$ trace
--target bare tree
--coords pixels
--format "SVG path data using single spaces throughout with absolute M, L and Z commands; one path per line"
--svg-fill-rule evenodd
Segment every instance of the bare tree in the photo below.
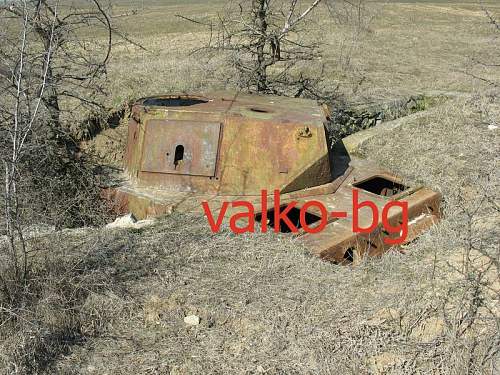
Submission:
M 76 144 L 68 133 L 69 123 L 77 117 L 74 110 L 100 108 L 99 95 L 103 95 L 103 79 L 110 54 L 113 30 L 108 16 L 97 0 L 90 1 L 86 7 L 78 9 L 71 6 L 61 6 L 58 1 L 40 0 L 22 0 L 0 7 L 0 17 L 5 27 L 0 33 L 0 85 L 3 90 L 1 97 L 0 154 L 4 168 L 3 203 L 5 231 L 8 244 L 1 253 L 0 290 L 5 298 L 12 303 L 18 303 L 29 276 L 29 254 L 24 231 L 26 224 L 34 220 L 27 215 L 38 210 L 44 212 L 51 203 L 47 197 L 57 191 L 64 192 L 59 198 L 65 214 L 78 211 L 80 207 L 73 205 L 79 188 L 88 184 L 91 191 L 93 181 L 87 177 L 92 174 L 79 162 Z M 105 42 L 101 44 L 85 36 L 85 30 L 90 35 L 100 31 L 105 33 Z M 52 187 L 54 181 L 60 186 Z
M 202 48 L 203 53 L 210 51 L 227 53 L 232 64 L 240 75 L 239 83 L 242 88 L 259 93 L 286 94 L 293 96 L 316 95 L 315 85 L 321 80 L 322 72 L 320 41 L 313 41 L 308 29 L 313 11 L 328 0 L 309 0 L 305 1 L 295 0 L 282 1 L 262 0 L 250 1 L 229 1 L 224 12 L 217 15 L 217 21 L 213 23 L 206 23 L 180 16 L 190 21 L 210 27 L 211 36 L 208 45 Z M 295 69 L 303 62 L 318 62 L 319 67 L 314 77 L 306 75 L 301 69 Z
M 29 48 L 25 50 L 25 76 L 34 81 L 42 79 L 40 72 L 44 71 L 46 85 L 44 94 L 40 99 L 48 118 L 48 138 L 62 137 L 61 133 L 65 131 L 62 116 L 73 113 L 83 107 L 87 110 L 94 111 L 101 109 L 102 105 L 99 96 L 104 96 L 103 77 L 106 73 L 106 65 L 110 56 L 113 31 L 110 18 L 97 0 L 91 0 L 82 8 L 59 4 L 59 0 L 25 0 L 2 7 L 1 18 L 9 25 L 14 26 L 17 21 L 26 17 L 27 37 L 29 41 Z M 8 77 L 15 77 L 18 73 L 18 38 L 13 29 L 9 28 L 4 32 L 0 54 L 0 64 L 8 73 Z M 50 50 L 52 57 L 45 70 L 41 69 L 42 61 L 39 56 Z M 104 33 L 103 44 L 90 37 L 94 33 Z M 88 36 L 84 35 L 87 30 Z
M 477 176 L 474 199 L 466 198 L 465 188 L 460 188 L 449 198 L 456 201 L 456 218 L 462 222 L 457 233 L 457 243 L 461 248 L 462 261 L 452 260 L 447 261 L 447 273 L 455 275 L 448 283 L 446 291 L 443 295 L 440 308 L 450 339 L 443 345 L 449 348 L 448 357 L 463 356 L 467 359 L 465 373 L 481 373 L 481 370 L 490 368 L 492 374 L 498 361 L 500 350 L 500 314 L 497 308 L 500 301 L 500 292 L 496 286 L 500 276 L 500 245 L 495 240 L 498 236 L 498 228 L 492 228 L 484 232 L 480 230 L 486 217 L 498 217 L 500 208 L 495 199 L 495 186 L 492 179 L 496 173 L 492 172 Z M 449 363 L 454 362 L 451 357 Z
M 471 77 L 484 83 L 494 89 L 498 89 L 500 86 L 500 82 L 494 78 L 497 75 L 491 74 L 500 69 L 500 61 L 484 61 L 486 60 L 473 55 L 466 69 L 465 73 Z M 486 21 L 491 27 L 493 31 L 493 35 L 490 41 L 491 45 L 491 50 L 496 52 L 497 58 L 500 58 L 498 45 L 500 33 L 500 23 L 491 12 L 484 4 L 482 0 L 480 0 L 479 5 L 485 16 Z
M 25 84 L 27 80 L 25 76 L 26 67 L 29 63 L 27 54 L 29 39 L 29 12 L 26 2 L 22 2 L 22 7 L 18 14 L 21 19 L 21 34 L 19 38 L 19 46 L 16 57 L 16 70 L 12 77 L 12 111 L 10 115 L 8 127 L 4 130 L 8 133 L 11 149 L 10 155 L 4 155 L 3 160 L 5 172 L 5 181 L 4 202 L 6 230 L 7 238 L 9 243 L 7 256 L 5 260 L 10 263 L 6 268 L 12 270 L 13 275 L 6 275 L 2 271 L 0 278 L 4 295 L 13 303 L 17 293 L 12 289 L 21 287 L 20 282 L 26 280 L 28 269 L 27 251 L 20 220 L 20 208 L 17 184 L 18 176 L 18 162 L 22 154 L 26 140 L 31 131 L 37 117 L 47 84 L 48 70 L 50 64 L 52 49 L 52 38 L 50 38 L 45 54 L 42 58 L 43 67 L 41 73 L 41 81 L 35 90 L 39 93 L 31 100 L 32 90 L 27 90 Z M 9 283 L 8 277 L 13 278 L 18 283 Z M 54 17 L 58 14 L 56 9 Z

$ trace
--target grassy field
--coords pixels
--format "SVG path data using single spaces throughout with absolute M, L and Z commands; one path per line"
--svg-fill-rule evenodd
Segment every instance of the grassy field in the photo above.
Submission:
M 326 67 L 326 80 L 333 85 L 340 84 L 342 93 L 354 100 L 376 99 L 432 90 L 472 91 L 479 83 L 464 75 L 471 58 L 481 56 L 488 58 L 498 58 L 498 48 L 491 42 L 493 30 L 476 2 L 432 2 L 409 1 L 405 2 L 370 2 L 360 24 L 348 21 L 346 25 L 335 22 L 323 12 L 318 13 L 319 21 L 312 34 L 323 42 L 324 60 Z M 219 11 L 223 1 L 205 1 L 169 2 L 155 3 L 136 15 L 118 19 L 119 24 L 133 38 L 145 47 L 146 51 L 127 46 L 116 49 L 110 74 L 114 102 L 139 96 L 175 91 L 204 90 L 226 87 L 227 71 L 216 61 L 206 61 L 198 55 L 190 56 L 191 51 L 204 45 L 208 40 L 207 29 L 176 17 L 182 15 L 203 21 L 209 20 Z M 500 6 L 490 1 L 489 8 L 494 15 L 500 13 Z M 114 11 L 118 14 L 125 12 L 125 7 L 117 7 Z
M 334 266 L 312 257 L 291 239 L 282 235 L 236 236 L 227 231 L 212 235 L 204 219 L 175 214 L 161 219 L 152 227 L 130 230 L 85 229 L 61 232 L 36 238 L 36 247 L 55 261 L 47 274 L 47 290 L 41 291 L 38 304 L 0 344 L 0 372 L 9 373 L 118 374 L 494 374 L 500 371 L 499 245 L 499 139 L 500 101 L 498 88 L 466 73 L 500 83 L 500 68 L 474 64 L 474 59 L 491 65 L 500 63 L 500 39 L 476 1 L 406 1 L 370 2 L 361 24 L 340 24 L 320 13 L 313 33 L 323 41 L 327 85 L 337 86 L 348 103 L 366 103 L 418 94 L 436 95 L 447 92 L 451 99 L 402 120 L 402 126 L 394 132 L 382 132 L 363 146 L 360 152 L 409 181 L 425 183 L 443 193 L 443 220 L 420 238 L 403 248 L 404 254 L 394 251 L 379 259 L 368 259 L 356 268 Z M 138 97 L 162 93 L 232 88 L 223 60 L 206 60 L 189 53 L 204 44 L 208 36 L 204 29 L 175 16 L 179 14 L 204 20 L 212 18 L 223 1 L 157 1 L 147 1 L 138 14 L 116 18 L 120 27 L 146 49 L 123 43 L 115 47 L 109 71 L 111 105 Z M 123 133 L 121 127 L 100 134 L 103 149 Z M 117 0 L 113 13 L 119 16 L 141 3 Z M 192 313 L 202 318 L 199 326 L 187 327 L 182 318 Z M 483 3 L 500 19 L 500 3 L 491 0 Z M 58 303 L 61 290 L 72 295 L 71 306 Z M 66 277 L 56 282 L 55 270 L 61 270 Z

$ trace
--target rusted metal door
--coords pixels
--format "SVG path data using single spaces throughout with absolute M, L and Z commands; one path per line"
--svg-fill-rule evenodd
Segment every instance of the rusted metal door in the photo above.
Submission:
M 149 120 L 146 125 L 142 164 L 142 171 L 146 172 L 202 176 L 210 177 L 215 176 L 221 124 L 213 122 L 199 122 L 175 120 Z

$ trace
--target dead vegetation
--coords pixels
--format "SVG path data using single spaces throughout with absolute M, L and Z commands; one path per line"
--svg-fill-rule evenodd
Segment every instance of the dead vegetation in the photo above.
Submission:
M 233 83 L 240 89 L 253 92 L 300 97 L 305 96 L 317 98 L 331 97 L 334 90 L 329 95 L 321 92 L 319 88 L 324 78 L 322 73 L 313 76 L 305 72 L 304 66 L 307 64 L 316 66 L 320 71 L 323 69 L 321 59 L 323 54 L 319 41 L 311 37 L 311 19 L 317 8 L 330 5 L 327 0 L 316 0 L 308 2 L 294 0 L 278 2 L 267 0 L 255 0 L 250 2 L 242 2 L 228 1 L 222 12 L 217 14 L 216 21 L 207 23 L 179 15 L 183 19 L 209 28 L 210 36 L 205 47 L 195 50 L 196 55 L 208 55 L 212 57 L 224 56 L 229 66 L 237 72 L 237 76 L 228 78 L 229 83 Z
M 428 111 L 423 119 L 408 122 L 395 136 L 380 137 L 368 143 L 363 150 L 384 164 L 390 165 L 412 184 L 421 180 L 441 190 L 445 198 L 443 208 L 444 220 L 421 238 L 404 248 L 404 254 L 393 252 L 380 259 L 367 259 L 358 267 L 336 267 L 313 258 L 286 235 L 237 236 L 228 231 L 212 235 L 204 219 L 176 214 L 162 219 L 154 226 L 137 230 L 109 230 L 65 231 L 36 239 L 36 248 L 46 257 L 46 279 L 53 280 L 22 318 L 4 324 L 3 359 L 7 370 L 44 370 L 49 373 L 171 373 L 175 374 L 214 373 L 318 373 L 361 373 L 396 374 L 436 372 L 446 374 L 495 374 L 498 370 L 499 331 L 498 236 L 498 157 L 493 145 L 498 144 L 498 135 L 483 124 L 476 100 L 460 99 Z M 198 326 L 187 326 L 183 319 L 192 313 L 202 318 Z M 497 113 L 499 103 L 485 100 L 490 114 Z M 63 326 L 75 336 L 57 336 Z M 470 145 L 479 143 L 484 147 L 474 149 Z
M 360 86 L 358 78 L 352 81 L 350 97 L 391 97 L 433 89 L 464 91 L 465 95 L 434 106 L 417 118 L 410 118 L 394 133 L 382 134 L 364 145 L 361 152 L 401 175 L 410 185 L 422 182 L 442 191 L 444 220 L 400 253 L 395 251 L 380 259 L 365 259 L 358 268 L 336 267 L 314 258 L 285 235 L 237 236 L 227 231 L 215 235 L 210 232 L 205 219 L 173 214 L 149 228 L 125 230 L 87 229 L 54 231 L 26 237 L 27 250 L 33 257 L 33 269 L 22 304 L 14 309 L 5 304 L 0 305 L 0 372 L 7 373 L 213 374 L 217 373 L 316 374 L 345 373 L 404 374 L 408 373 L 493 374 L 499 372 L 499 286 L 498 139 L 499 99 L 496 90 L 484 91 L 482 80 L 467 80 L 453 69 L 468 63 L 466 58 L 455 61 L 467 32 L 472 41 L 483 40 L 483 27 L 490 27 L 480 9 L 455 5 L 400 4 L 385 10 L 393 25 L 379 18 L 353 46 L 366 49 L 364 53 L 351 55 L 344 71 L 334 70 L 333 79 L 345 82 L 359 74 L 367 77 Z M 203 80 L 219 66 L 206 67 L 181 52 L 197 44 L 197 35 L 172 32 L 168 36 L 144 29 L 147 52 L 133 53 L 138 47 L 116 46 L 124 54 L 113 57 L 110 74 L 115 101 L 157 92 L 206 88 L 216 84 L 216 78 Z M 418 21 L 423 19 L 443 28 L 429 37 Z M 375 61 L 370 43 L 379 43 L 389 52 Z M 182 319 L 193 313 L 201 318 L 200 325 L 188 327 Z M 435 51 L 416 63 L 428 45 L 424 38 L 433 38 Z M 405 49 L 409 39 L 413 51 L 396 63 L 390 61 Z M 83 193 L 72 207 L 79 214 L 88 202 Z M 153 9 L 149 15 L 160 22 L 164 14 L 161 7 Z M 51 192 L 68 183 L 52 176 Z M 498 81 L 493 69 L 484 69 L 481 77 Z M 203 12 L 203 4 L 189 3 L 195 13 Z M 33 196 L 33 200 L 52 205 L 46 196 Z M 476 56 L 484 57 L 481 45 L 477 43 Z M 453 38 L 445 32 L 449 27 L 457 29 Z M 332 67 L 338 58 L 333 54 L 327 59 Z M 62 197 L 54 193 L 51 197 L 56 204 Z M 119 129 L 111 129 L 106 135 L 115 136 Z M 123 74 L 125 70 L 138 72 L 132 76 Z M 101 151 L 111 147 L 104 141 Z M 83 188 L 75 185 L 75 195 Z

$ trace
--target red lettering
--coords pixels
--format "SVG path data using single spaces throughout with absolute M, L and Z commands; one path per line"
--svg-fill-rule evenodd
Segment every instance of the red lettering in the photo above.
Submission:
M 227 210 L 228 204 L 228 202 L 223 202 L 222 206 L 217 219 L 217 221 L 215 224 L 211 211 L 207 202 L 202 202 L 202 206 L 204 210 L 206 216 L 211 229 L 213 233 L 215 233 L 219 232 L 223 219 Z
M 382 223 L 387 233 L 400 235 L 396 238 L 384 237 L 384 243 L 392 245 L 397 245 L 406 241 L 408 234 L 408 202 L 402 201 L 389 201 L 382 210 Z M 328 216 L 343 218 L 347 216 L 346 212 L 335 212 L 328 213 L 324 204 L 319 201 L 308 201 L 301 206 L 299 219 L 300 225 L 307 233 L 318 233 L 325 229 L 328 222 Z M 352 204 L 353 218 L 352 229 L 354 233 L 369 233 L 376 229 L 378 225 L 379 214 L 377 205 L 370 200 L 359 202 L 359 193 L 358 189 L 353 189 Z M 239 212 L 231 216 L 229 225 L 232 231 L 237 234 L 249 232 L 255 233 L 255 209 L 252 203 L 244 201 L 233 201 L 232 208 L 245 207 L 247 212 Z M 280 190 L 274 190 L 274 232 L 279 233 L 282 221 L 294 233 L 298 232 L 297 224 L 291 221 L 287 214 L 298 205 L 296 201 L 290 202 L 283 210 L 280 206 Z M 215 221 L 207 201 L 201 203 L 212 232 L 215 233 L 219 232 L 229 204 L 228 202 L 223 202 L 216 221 Z M 264 234 L 267 230 L 268 219 L 267 190 L 261 190 L 261 230 Z M 366 228 L 360 227 L 359 218 L 359 210 L 364 207 L 370 208 L 372 213 L 372 223 Z M 309 225 L 306 220 L 306 216 L 310 207 L 316 207 L 320 212 L 320 222 L 316 225 Z M 394 207 L 399 207 L 401 211 L 401 218 L 399 225 L 393 226 L 389 221 L 389 210 Z M 243 228 L 237 226 L 238 220 L 246 220 L 246 224 Z
M 401 234 L 397 238 L 384 237 L 384 243 L 392 245 L 398 245 L 402 243 L 406 240 L 408 233 L 408 202 L 402 201 L 392 201 L 387 203 L 382 212 L 382 222 L 384 227 L 386 231 L 392 234 L 397 233 Z M 402 210 L 402 223 L 397 226 L 392 226 L 389 222 L 388 217 L 389 209 L 393 207 L 400 207 Z
M 262 190 L 261 193 L 261 232 L 266 234 L 267 230 L 267 190 Z
M 290 202 L 285 209 L 281 212 L 280 205 L 280 197 L 279 190 L 274 190 L 274 229 L 275 233 L 279 233 L 280 229 L 281 221 L 285 223 L 291 231 L 293 233 L 298 232 L 298 228 L 291 222 L 288 216 L 289 211 L 294 208 L 297 203 L 296 201 Z
M 251 202 L 241 201 L 235 201 L 231 204 L 233 208 L 238 207 L 245 207 L 249 210 L 247 212 L 237 213 L 233 215 L 230 219 L 230 227 L 233 232 L 237 234 L 241 234 L 247 232 L 255 233 L 255 216 L 254 207 Z M 239 228 L 236 224 L 237 221 L 244 218 L 248 220 L 247 226 Z
M 347 218 L 347 212 L 339 211 L 332 211 L 330 214 L 331 217 L 336 218 Z
M 322 231 L 326 226 L 327 222 L 328 213 L 325 207 L 321 202 L 317 201 L 309 201 L 302 206 L 300 210 L 300 223 L 302 228 L 308 233 L 318 233 Z M 306 214 L 308 208 L 313 206 L 317 207 L 320 210 L 321 214 L 320 220 L 320 224 L 315 227 L 310 227 L 307 223 L 305 219 Z
M 370 201 L 364 201 L 358 204 L 359 192 L 357 189 L 353 189 L 352 203 L 353 215 L 353 221 L 352 228 L 354 233 L 369 233 L 373 231 L 377 227 L 378 223 L 378 209 L 375 203 Z M 372 223 L 369 227 L 365 228 L 361 228 L 359 225 L 359 209 L 363 207 L 369 207 L 372 212 Z

